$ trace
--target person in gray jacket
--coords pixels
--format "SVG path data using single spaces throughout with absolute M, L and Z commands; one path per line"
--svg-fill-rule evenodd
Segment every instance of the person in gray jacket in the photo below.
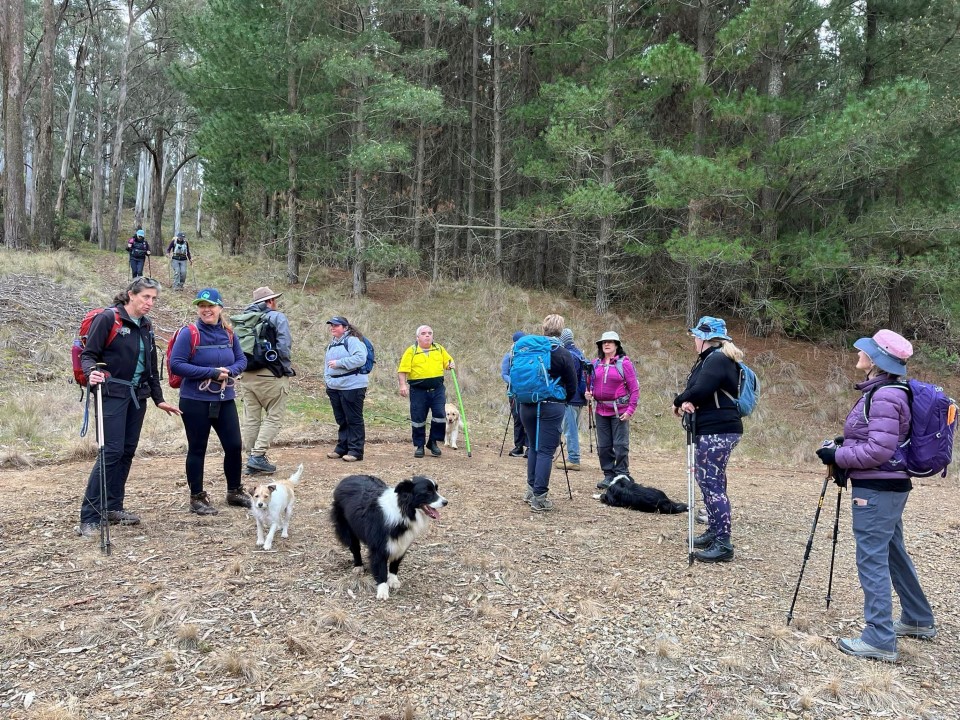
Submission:
M 330 329 L 331 341 L 326 350 L 324 366 L 324 380 L 338 430 L 338 441 L 335 449 L 327 453 L 327 458 L 340 459 L 346 462 L 356 462 L 363 459 L 365 440 L 365 430 L 363 408 L 369 377 L 363 370 L 367 360 L 367 350 L 361 333 L 343 316 L 334 316 L 326 322 Z

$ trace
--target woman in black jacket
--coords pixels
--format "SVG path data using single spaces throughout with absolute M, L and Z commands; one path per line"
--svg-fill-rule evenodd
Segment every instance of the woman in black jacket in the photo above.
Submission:
M 688 378 L 686 387 L 673 401 L 673 413 L 692 423 L 696 442 L 696 478 L 704 499 L 708 517 L 708 530 L 694 539 L 695 558 L 703 562 L 720 562 L 733 560 L 734 550 L 731 540 L 731 510 L 727 490 L 726 468 L 730 455 L 742 436 L 743 426 L 735 400 L 739 390 L 739 363 L 743 358 L 743 352 L 735 346 L 726 332 L 725 322 L 719 318 L 705 316 L 690 330 L 698 356 Z
M 165 401 L 160 384 L 154 335 L 148 314 L 156 300 L 160 286 L 156 280 L 139 277 L 114 299 L 114 303 L 93 319 L 81 357 L 81 365 L 91 387 L 101 385 L 103 416 L 105 474 L 107 489 L 107 518 L 111 524 L 137 525 L 141 521 L 137 515 L 124 509 L 125 485 L 139 440 L 146 409 L 145 399 L 152 398 L 157 407 L 172 415 L 180 415 L 179 409 Z M 99 456 L 89 477 L 81 506 L 78 533 L 86 538 L 99 533 L 101 499 Z M 115 324 L 120 325 L 111 341 L 110 337 Z

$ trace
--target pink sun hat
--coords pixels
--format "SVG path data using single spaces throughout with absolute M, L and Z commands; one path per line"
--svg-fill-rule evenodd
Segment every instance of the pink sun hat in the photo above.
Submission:
M 906 374 L 906 361 L 913 355 L 913 348 L 911 343 L 899 334 L 887 329 L 881 329 L 871 338 L 861 338 L 854 343 L 855 348 L 864 352 L 869 356 L 874 365 L 887 372 L 897 376 Z

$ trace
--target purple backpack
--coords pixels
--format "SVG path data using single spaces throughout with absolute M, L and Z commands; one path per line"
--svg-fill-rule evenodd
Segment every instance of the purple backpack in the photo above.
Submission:
M 906 470 L 912 477 L 928 477 L 938 474 L 945 478 L 947 467 L 951 462 L 958 407 L 953 399 L 946 395 L 942 387 L 910 378 L 906 383 L 899 382 L 880 386 L 867 393 L 864 406 L 864 419 L 868 418 L 873 393 L 880 387 L 895 387 L 906 391 L 911 411 L 910 431 L 908 438 L 901 446 L 903 452 Z

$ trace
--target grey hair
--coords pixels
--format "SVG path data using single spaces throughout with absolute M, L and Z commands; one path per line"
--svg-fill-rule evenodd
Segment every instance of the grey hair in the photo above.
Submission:
M 159 292 L 162 288 L 161 284 L 157 280 L 143 276 L 134 279 L 127 288 L 114 297 L 113 305 L 123 305 L 130 301 L 130 295 L 137 295 L 147 289 L 155 289 Z

